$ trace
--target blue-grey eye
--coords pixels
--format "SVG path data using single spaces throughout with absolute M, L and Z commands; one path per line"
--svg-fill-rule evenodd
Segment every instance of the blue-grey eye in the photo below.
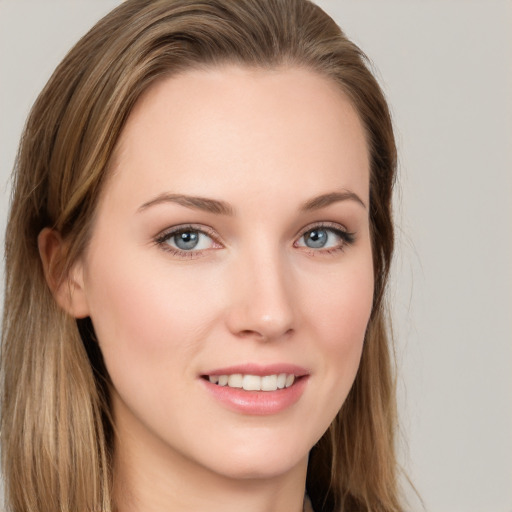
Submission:
M 178 228 L 178 229 L 163 235 L 157 240 L 159 244 L 166 245 L 173 249 L 186 252 L 199 251 L 212 248 L 216 245 L 211 236 L 198 229 L 188 228 Z
M 343 230 L 324 226 L 318 226 L 305 232 L 296 243 L 296 246 L 301 247 L 306 247 L 310 249 L 328 249 L 341 248 L 346 244 L 351 244 L 354 240 L 354 234 Z
M 182 250 L 190 250 L 195 249 L 199 242 L 200 234 L 196 231 L 186 231 L 175 234 L 172 238 L 176 247 Z
M 333 230 L 321 229 L 314 229 L 307 232 L 304 236 L 304 242 L 307 247 L 314 248 L 322 248 L 326 246 L 329 240 L 329 231 Z

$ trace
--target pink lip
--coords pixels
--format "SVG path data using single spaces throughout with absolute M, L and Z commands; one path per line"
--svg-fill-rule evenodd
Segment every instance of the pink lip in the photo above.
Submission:
M 305 376 L 309 374 L 309 371 L 302 367 L 296 365 L 283 363 L 278 363 L 267 365 L 250 364 L 236 365 L 213 370 L 205 372 L 203 375 L 211 376 L 218 375 L 245 374 L 261 376 L 278 374 L 282 373 L 293 374 L 297 377 Z
M 249 364 L 216 369 L 205 375 L 228 375 L 237 373 L 263 376 L 283 373 L 294 374 L 297 378 L 292 386 L 274 391 L 247 391 L 237 388 L 232 388 L 211 383 L 204 375 L 200 379 L 208 392 L 223 405 L 233 411 L 248 415 L 269 415 L 276 414 L 290 407 L 300 399 L 308 383 L 309 372 L 303 368 L 294 365 L 280 364 L 262 366 L 260 365 Z

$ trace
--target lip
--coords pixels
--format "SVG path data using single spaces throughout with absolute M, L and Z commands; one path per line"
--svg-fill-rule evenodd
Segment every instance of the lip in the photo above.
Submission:
M 223 406 L 232 411 L 243 414 L 259 416 L 277 414 L 291 407 L 300 399 L 306 388 L 309 378 L 309 373 L 305 368 L 289 364 L 279 364 L 265 365 L 247 364 L 216 369 L 201 375 L 200 379 L 208 393 Z M 204 377 L 208 375 L 228 375 L 237 373 L 263 376 L 284 373 L 296 375 L 296 380 L 290 387 L 273 391 L 247 391 L 237 388 L 231 388 L 227 386 L 220 386 L 212 383 Z
M 203 376 L 216 375 L 247 374 L 261 376 L 278 374 L 282 373 L 293 374 L 297 377 L 303 377 L 308 375 L 309 371 L 303 367 L 297 365 L 284 363 L 278 363 L 266 365 L 262 365 L 249 363 L 250 364 L 237 365 L 221 368 L 214 369 L 210 371 L 207 371 L 202 374 Z

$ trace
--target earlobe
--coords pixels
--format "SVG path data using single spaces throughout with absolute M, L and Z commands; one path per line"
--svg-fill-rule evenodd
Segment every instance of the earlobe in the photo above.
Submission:
M 44 271 L 45 278 L 50 289 L 57 303 L 67 312 L 75 318 L 84 318 L 89 316 L 89 312 L 84 285 L 83 274 L 83 268 L 81 262 L 75 263 L 70 269 L 66 269 L 64 264 L 65 260 L 66 246 L 60 234 L 56 231 L 49 228 L 44 228 L 38 236 L 38 248 Z

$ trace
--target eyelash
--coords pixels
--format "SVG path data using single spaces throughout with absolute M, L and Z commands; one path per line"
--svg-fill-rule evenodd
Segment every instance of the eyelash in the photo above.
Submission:
M 308 234 L 316 230 L 323 230 L 332 232 L 341 239 L 341 243 L 331 248 L 324 248 L 326 249 L 318 248 L 317 249 L 301 246 L 300 246 L 307 254 L 314 256 L 320 254 L 325 255 L 329 255 L 341 252 L 343 252 L 346 248 L 354 243 L 356 239 L 356 233 L 348 231 L 340 225 L 336 223 L 326 222 L 322 222 L 316 224 L 310 225 L 301 230 L 296 242 L 295 241 L 294 246 L 297 247 L 298 240 L 300 240 Z
M 155 237 L 155 243 L 163 250 L 172 254 L 173 255 L 181 258 L 190 259 L 196 258 L 202 256 L 204 252 L 208 250 L 192 250 L 186 251 L 170 246 L 167 242 L 173 237 L 182 233 L 193 232 L 205 235 L 212 239 L 215 244 L 221 245 L 214 230 L 207 226 L 190 224 L 188 225 L 180 225 L 166 230 Z
M 307 226 L 298 233 L 296 242 L 293 243 L 294 247 L 299 247 L 308 254 L 313 255 L 323 254 L 328 255 L 344 251 L 346 247 L 351 245 L 356 241 L 355 233 L 347 231 L 338 224 L 326 222 Z M 183 250 L 173 247 L 168 243 L 169 239 L 182 233 L 193 232 L 208 236 L 219 248 L 223 246 L 219 241 L 215 231 L 207 226 L 190 224 L 184 225 L 176 226 L 166 230 L 155 237 L 154 242 L 158 246 L 163 250 L 170 253 L 175 256 L 186 259 L 192 259 L 203 256 L 205 252 L 211 249 L 195 250 Z M 341 239 L 342 243 L 334 247 L 325 249 L 319 248 L 316 249 L 297 245 L 298 241 L 308 234 L 316 230 L 324 230 L 333 233 Z

